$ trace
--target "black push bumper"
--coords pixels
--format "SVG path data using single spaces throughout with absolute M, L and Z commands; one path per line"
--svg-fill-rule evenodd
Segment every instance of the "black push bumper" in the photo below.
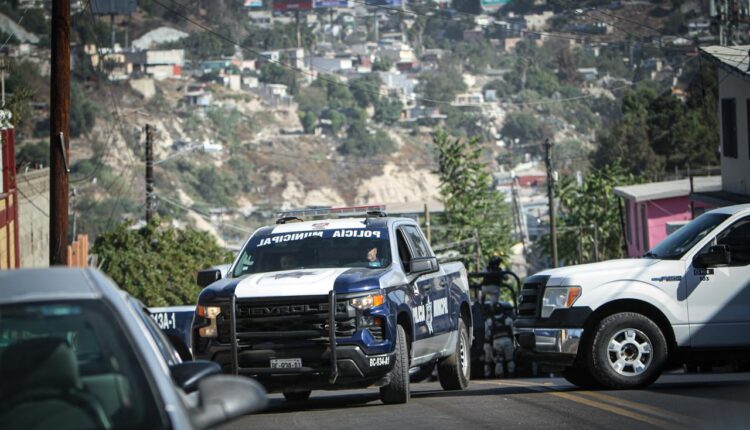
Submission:
M 295 389 L 323 389 L 354 388 L 387 384 L 389 373 L 395 363 L 395 353 L 368 355 L 358 345 L 341 345 L 337 339 L 336 304 L 336 294 L 332 290 L 328 297 L 327 337 L 321 341 L 303 340 L 308 333 L 283 331 L 276 333 L 279 342 L 267 342 L 269 332 L 263 332 L 264 342 L 252 348 L 243 348 L 240 341 L 253 341 L 256 335 L 252 333 L 244 333 L 237 330 L 236 300 L 233 296 L 229 307 L 230 337 L 230 344 L 211 343 L 205 352 L 198 357 L 212 360 L 220 364 L 226 373 L 253 377 L 263 384 L 268 391 L 281 391 Z M 301 359 L 302 367 L 280 369 L 270 367 L 271 359 L 297 358 Z M 288 338 L 297 338 L 301 340 L 289 343 Z M 309 333 L 312 337 L 321 333 Z

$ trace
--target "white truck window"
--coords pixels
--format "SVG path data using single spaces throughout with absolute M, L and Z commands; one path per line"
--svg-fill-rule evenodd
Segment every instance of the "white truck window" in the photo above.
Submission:
M 731 260 L 730 266 L 744 266 L 750 264 L 750 217 L 738 221 L 717 236 L 717 245 L 725 245 L 729 247 Z

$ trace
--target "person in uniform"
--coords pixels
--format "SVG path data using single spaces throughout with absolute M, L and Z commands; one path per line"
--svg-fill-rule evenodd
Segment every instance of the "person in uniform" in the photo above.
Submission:
M 515 376 L 515 363 L 514 359 L 515 351 L 513 340 L 514 339 L 513 324 L 513 308 L 511 304 L 507 302 L 496 302 L 494 306 L 491 318 L 492 322 L 491 330 L 492 334 L 492 346 L 495 366 L 494 371 L 496 377 L 503 377 L 508 378 Z
M 485 299 L 484 308 L 485 321 L 484 352 L 484 377 L 512 377 L 515 373 L 515 367 L 514 356 L 515 352 L 513 340 L 513 306 L 509 303 L 500 301 L 500 284 L 502 280 L 499 273 L 503 270 L 500 268 L 501 258 L 494 256 L 488 261 L 487 272 L 498 272 L 497 278 L 489 277 L 485 278 L 485 283 L 482 287 L 482 295 Z

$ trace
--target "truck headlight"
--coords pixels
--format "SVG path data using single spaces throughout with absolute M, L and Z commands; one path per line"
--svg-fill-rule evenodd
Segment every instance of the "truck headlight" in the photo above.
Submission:
M 381 294 L 373 294 L 365 296 L 350 299 L 350 304 L 354 307 L 361 310 L 382 305 L 384 302 L 385 295 Z
M 216 318 L 221 314 L 221 308 L 218 306 L 200 306 L 200 304 L 197 308 L 197 312 L 198 316 L 208 319 L 209 325 L 199 328 L 199 333 L 200 337 L 213 338 L 217 337 L 218 333 Z
M 570 308 L 581 295 L 581 287 L 575 286 L 568 287 L 549 287 L 545 289 L 542 301 L 542 306 L 541 317 L 546 318 L 550 316 L 555 309 L 562 308 Z

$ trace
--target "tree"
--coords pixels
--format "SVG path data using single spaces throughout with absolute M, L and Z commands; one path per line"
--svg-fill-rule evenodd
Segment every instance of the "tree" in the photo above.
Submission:
M 85 96 L 83 87 L 76 81 L 72 79 L 71 84 L 70 113 L 70 130 L 71 136 L 76 137 L 87 134 L 94 126 L 96 118 L 97 107 L 89 98 Z
M 370 157 L 393 151 L 396 147 L 395 143 L 391 140 L 389 136 L 381 130 L 376 130 L 368 127 L 366 121 L 360 118 L 353 121 L 349 126 L 347 133 L 347 138 L 338 149 L 342 154 L 360 157 Z
M 350 92 L 359 107 L 366 108 L 376 103 L 379 98 L 379 92 L 382 81 L 378 75 L 373 73 L 353 81 L 350 85 Z
M 450 102 L 454 100 L 457 94 L 466 91 L 467 87 L 464 82 L 463 77 L 458 64 L 451 61 L 443 61 L 437 69 L 423 74 L 417 89 L 423 96 L 427 105 L 434 105 L 440 102 Z
M 386 125 L 391 125 L 396 123 L 400 120 L 403 108 L 401 101 L 395 98 L 387 97 L 380 97 L 375 104 L 375 109 L 374 120 Z
M 297 94 L 299 89 L 295 72 L 276 63 L 268 62 L 261 66 L 260 71 L 260 76 L 259 80 L 266 83 L 283 84 L 287 86 L 290 94 Z
M 618 198 L 613 191 L 613 187 L 633 184 L 640 182 L 640 178 L 627 172 L 628 171 L 615 163 L 594 171 L 585 177 L 581 185 L 577 186 L 574 179 L 569 176 L 564 176 L 556 184 L 556 193 L 559 198 L 559 208 L 558 217 L 561 222 L 559 231 L 558 244 L 560 259 L 566 264 L 590 262 L 594 260 L 594 240 L 596 235 L 599 261 L 623 257 L 622 236 Z M 582 246 L 582 261 L 579 257 L 579 245 Z M 549 248 L 549 237 L 542 246 Z
M 444 240 L 458 241 L 478 236 L 482 255 L 498 255 L 507 262 L 511 243 L 511 213 L 501 194 L 493 188 L 493 180 L 487 165 L 482 159 L 483 148 L 478 138 L 464 140 L 451 137 L 442 130 L 438 130 L 432 138 L 436 148 L 441 199 L 445 206 L 445 213 L 440 221 L 448 227 L 447 234 Z M 477 252 L 475 244 L 471 244 L 463 254 L 472 254 Z M 467 266 L 473 263 L 473 258 L 466 258 L 464 262 Z
M 372 66 L 372 71 L 384 71 L 386 72 L 392 69 L 394 64 L 392 60 L 384 57 L 380 57 L 373 61 Z
M 558 66 L 558 77 L 561 82 L 567 84 L 573 84 L 577 83 L 579 78 L 577 61 L 575 56 L 571 52 L 569 48 L 560 50 L 557 60 Z
M 541 143 L 546 134 L 542 124 L 537 117 L 533 114 L 525 112 L 507 114 L 501 133 L 504 137 L 513 140 L 518 138 L 521 144 L 528 144 Z
M 185 230 L 179 230 L 167 224 L 159 225 L 158 220 L 140 229 L 132 229 L 128 223 L 119 224 L 113 229 L 98 236 L 93 247 L 93 251 L 102 263 L 102 270 L 109 276 L 123 289 L 142 301 L 148 306 L 162 306 L 194 304 L 200 289 L 195 282 L 197 272 L 208 267 L 231 261 L 231 253 L 220 249 L 213 237 L 206 233 L 189 228 Z
M 318 122 L 318 118 L 317 114 L 313 111 L 298 111 L 298 115 L 302 124 L 304 131 L 309 134 L 314 133 L 316 127 Z

